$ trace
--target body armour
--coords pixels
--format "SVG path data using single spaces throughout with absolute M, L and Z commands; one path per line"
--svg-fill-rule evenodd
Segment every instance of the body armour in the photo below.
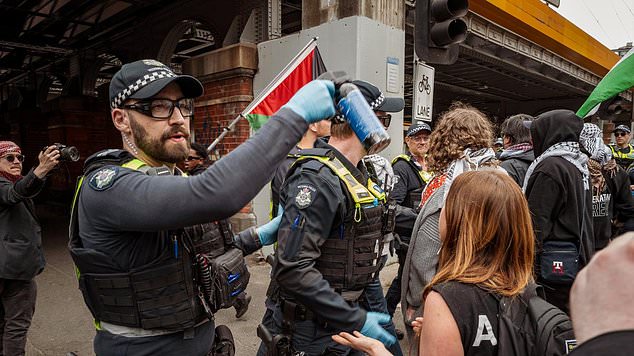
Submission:
M 193 327 L 206 319 L 213 319 L 213 309 L 210 305 L 203 273 L 193 266 L 198 266 L 196 259 L 202 253 L 215 257 L 223 254 L 231 235 L 227 225 L 222 223 L 211 223 L 198 225 L 178 231 L 160 231 L 158 239 L 169 239 L 171 248 L 167 249 L 151 263 L 129 271 L 121 271 L 116 268 L 106 254 L 83 246 L 79 234 L 77 203 L 84 177 L 94 170 L 107 165 L 116 165 L 154 175 L 171 174 L 165 167 L 151 168 L 123 151 L 118 150 L 101 155 L 97 154 L 86 161 L 83 176 L 79 179 L 73 202 L 71 214 L 69 249 L 74 262 L 81 292 L 98 328 L 101 321 L 124 326 L 146 329 L 183 330 Z
M 419 179 L 420 186 L 417 188 L 408 192 L 407 198 L 405 200 L 402 205 L 409 208 L 415 209 L 417 210 L 420 204 L 423 190 L 426 185 L 431 179 L 433 177 L 431 173 L 424 171 L 420 170 L 412 160 L 409 155 L 401 154 L 393 159 L 392 164 L 393 165 L 400 160 L 405 161 L 412 169 L 416 174 Z
M 343 190 L 354 204 L 351 209 L 345 213 L 344 223 L 340 226 L 331 230 L 331 234 L 321 247 L 321 255 L 317 258 L 315 267 L 336 291 L 346 296 L 350 291 L 352 296 L 364 289 L 380 269 L 380 261 L 382 249 L 383 232 L 386 205 L 385 194 L 378 185 L 370 180 L 364 185 L 357 181 L 349 170 L 332 154 L 322 155 L 315 155 L 323 152 L 323 149 L 302 150 L 302 155 L 293 166 L 289 175 L 300 165 L 307 160 L 317 160 L 330 169 L 339 179 Z M 348 299 L 357 299 L 353 297 Z
M 634 161 L 634 146 L 628 143 L 628 152 L 626 153 L 621 151 L 616 145 L 612 144 L 610 146 L 613 157 L 615 160 L 622 168 L 627 169 Z

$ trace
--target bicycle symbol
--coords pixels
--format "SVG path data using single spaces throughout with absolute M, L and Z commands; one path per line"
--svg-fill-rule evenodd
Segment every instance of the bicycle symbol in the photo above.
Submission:
M 423 79 L 418 84 L 418 91 L 422 93 L 424 90 L 429 96 L 431 93 L 431 87 L 429 83 L 429 77 L 425 75 L 423 75 Z

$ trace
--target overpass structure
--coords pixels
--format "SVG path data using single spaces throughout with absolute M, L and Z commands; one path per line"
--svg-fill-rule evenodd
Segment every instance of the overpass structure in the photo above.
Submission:
M 343 69 L 359 77 L 375 82 L 387 95 L 404 96 L 408 105 L 402 115 L 394 115 L 391 129 L 395 150 L 400 152 L 400 130 L 411 122 L 414 15 L 415 0 L 241 0 L 229 1 L 183 0 L 177 2 L 166 0 L 0 0 L 0 139 L 11 139 L 20 143 L 27 155 L 26 166 L 30 166 L 39 149 L 51 141 L 77 145 L 84 157 L 102 148 L 120 146 L 120 136 L 112 127 L 108 113 L 108 82 L 122 63 L 142 58 L 155 58 L 170 64 L 175 70 L 197 75 L 203 82 L 207 94 L 198 100 L 193 130 L 198 141 L 209 143 L 253 98 L 267 68 L 281 67 L 289 60 L 263 54 L 263 49 L 276 47 L 276 53 L 296 51 L 288 47 L 294 37 L 299 44 L 307 34 L 321 36 L 319 47 L 329 69 Z M 470 0 L 470 11 L 467 17 L 469 36 L 460 46 L 460 57 L 454 65 L 436 65 L 434 116 L 444 110 L 456 99 L 471 103 L 485 112 L 497 123 L 514 113 L 536 114 L 552 108 L 577 109 L 601 78 L 618 60 L 618 56 L 538 0 Z M 244 121 L 219 147 L 219 155 L 225 154 L 249 137 L 249 127 Z M 68 176 L 54 179 L 54 186 L 71 187 L 82 163 L 69 164 Z M 386 58 L 396 66 L 391 89 L 386 78 Z M 630 121 L 632 111 L 621 114 L 605 114 L 602 119 Z M 631 92 L 626 92 L 619 98 L 631 107 Z
M 560 108 L 577 109 L 599 81 L 619 59 L 619 56 L 540 1 L 536 0 L 469 0 L 470 11 L 466 18 L 469 31 L 466 41 L 460 45 L 460 55 L 457 63 L 450 65 L 436 65 L 436 85 L 435 112 L 443 111 L 452 101 L 458 99 L 471 103 L 486 111 L 498 121 L 512 114 L 519 113 L 538 114 L 549 109 Z M 411 8 L 406 21 L 407 44 L 411 45 L 413 41 L 413 12 Z M 604 119 L 629 120 L 629 114 L 616 115 L 604 113 Z M 632 101 L 631 91 L 622 94 L 623 99 Z

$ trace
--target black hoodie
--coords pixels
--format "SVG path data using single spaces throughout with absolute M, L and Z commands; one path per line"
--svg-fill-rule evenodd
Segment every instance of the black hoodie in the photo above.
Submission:
M 579 241 L 583 241 L 581 252 L 580 267 L 587 263 L 594 249 L 592 235 L 591 194 L 589 190 L 584 190 L 582 173 L 571 163 L 560 157 L 549 157 L 542 160 L 535 168 L 527 183 L 526 192 L 529 208 L 531 212 L 537 241 L 537 252 L 539 256 L 542 243 L 549 240 L 570 241 L 579 245 Z M 562 142 L 579 142 L 579 136 L 583 127 L 583 121 L 570 110 L 553 110 L 540 115 L 533 121 L 530 129 L 536 158 L 554 144 Z M 582 239 L 582 219 L 585 219 L 585 232 Z

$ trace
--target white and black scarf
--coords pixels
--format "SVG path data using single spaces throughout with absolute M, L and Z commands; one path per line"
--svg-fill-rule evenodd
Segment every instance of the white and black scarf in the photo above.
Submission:
M 538 164 L 545 159 L 551 157 L 560 157 L 571 163 L 581 172 L 583 181 L 584 190 L 589 190 L 589 185 L 588 156 L 580 152 L 580 146 L 578 142 L 573 142 L 569 141 L 567 142 L 560 142 L 551 146 L 546 150 L 532 162 L 527 171 L 522 189 L 525 192 L 532 173 Z

